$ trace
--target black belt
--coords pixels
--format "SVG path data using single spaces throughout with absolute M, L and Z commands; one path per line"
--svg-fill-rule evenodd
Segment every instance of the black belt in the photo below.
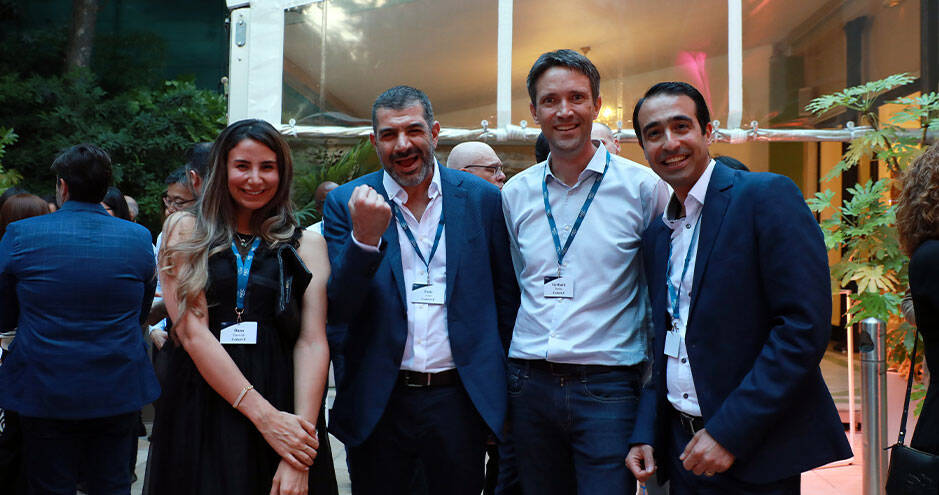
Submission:
M 699 431 L 705 428 L 705 422 L 703 417 L 690 415 L 673 408 L 672 409 L 683 430 L 690 436 L 694 436 Z
M 514 363 L 523 366 L 528 366 L 532 369 L 541 370 L 556 375 L 576 375 L 583 374 L 588 375 L 613 371 L 634 371 L 637 367 L 630 366 L 613 366 L 601 365 L 579 364 L 559 363 L 551 362 L 544 360 L 528 360 L 524 359 L 510 358 L 509 360 Z
M 455 385 L 460 383 L 460 379 L 456 369 L 451 369 L 437 373 L 426 373 L 407 370 L 400 370 L 398 377 L 398 383 L 408 387 L 425 387 L 438 386 Z

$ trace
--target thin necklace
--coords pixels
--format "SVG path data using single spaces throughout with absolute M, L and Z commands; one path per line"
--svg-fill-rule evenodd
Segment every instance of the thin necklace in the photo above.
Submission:
M 242 248 L 247 248 L 256 236 L 255 235 L 243 234 L 236 231 L 236 237 L 239 243 Z

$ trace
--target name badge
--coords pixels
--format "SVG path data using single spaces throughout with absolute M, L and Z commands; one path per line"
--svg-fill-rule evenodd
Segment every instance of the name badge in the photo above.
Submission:
M 445 301 L 445 285 L 439 284 L 424 284 L 414 283 L 412 286 L 412 303 L 430 304 L 437 305 L 443 305 Z
M 574 280 L 555 276 L 546 276 L 544 279 L 544 298 L 559 298 L 572 299 L 574 296 Z
M 220 330 L 220 342 L 223 344 L 257 344 L 257 322 L 249 321 L 244 321 L 228 325 Z
M 666 335 L 664 349 L 664 354 L 670 357 L 678 358 L 679 352 L 679 340 L 680 338 L 677 330 L 667 330 Z

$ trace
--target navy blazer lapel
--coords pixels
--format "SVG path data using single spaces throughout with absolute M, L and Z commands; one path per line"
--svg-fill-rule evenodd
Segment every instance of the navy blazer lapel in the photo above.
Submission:
M 442 210 L 445 218 L 446 272 L 446 294 L 445 301 L 449 303 L 455 283 L 455 278 L 458 271 L 463 244 L 465 241 L 464 222 L 466 210 L 466 204 L 467 192 L 461 187 L 462 179 L 459 173 L 454 173 L 440 165 L 442 194 L 443 199 Z
M 398 229 L 397 222 L 393 214 L 389 225 L 382 237 L 382 241 L 386 244 L 385 253 L 398 289 L 402 306 L 407 307 L 407 301 L 400 246 L 397 229 Z M 376 174 L 378 179 L 376 184 L 371 185 L 390 205 L 391 201 L 383 185 L 383 179 L 385 172 Z
M 707 190 L 702 215 L 697 251 L 695 257 L 695 266 L 689 310 L 689 321 L 693 321 L 692 317 L 699 294 L 699 288 L 723 220 L 731 198 L 731 189 L 734 179 L 734 171 L 719 163 L 715 163 Z

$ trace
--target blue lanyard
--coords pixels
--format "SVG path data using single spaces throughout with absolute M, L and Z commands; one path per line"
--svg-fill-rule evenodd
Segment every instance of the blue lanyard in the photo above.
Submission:
M 610 154 L 607 150 L 606 157 L 606 162 L 602 173 L 596 178 L 578 215 L 563 247 L 561 244 L 555 220 L 553 216 L 549 200 L 549 194 L 547 186 L 546 176 L 548 165 L 546 160 L 542 184 L 543 195 L 545 210 L 556 251 L 558 267 L 558 275 L 560 278 L 561 267 L 563 259 L 580 227 L 591 204 L 608 169 L 611 158 Z
M 237 283 L 235 311 L 238 321 L 241 321 L 241 316 L 244 311 L 244 302 L 248 280 L 255 252 L 260 243 L 260 238 L 255 238 L 245 258 L 243 260 L 233 239 L 231 247 L 236 259 L 237 273 Z
M 396 203 L 391 200 L 391 205 L 397 221 L 401 227 L 418 257 L 425 266 L 427 271 L 428 283 L 430 279 L 430 264 L 438 247 L 443 231 L 445 222 L 443 209 L 441 204 L 441 212 L 436 232 L 435 237 L 429 257 L 425 259 L 410 228 L 407 224 Z
M 673 330 L 678 330 L 674 323 L 679 320 L 680 316 L 679 304 L 681 288 L 689 266 L 690 260 L 694 251 L 699 231 L 700 222 L 703 215 L 703 211 L 699 213 L 686 254 L 679 284 L 677 288 L 673 286 L 670 278 L 671 270 L 671 256 L 672 244 L 670 239 L 669 244 L 666 281 L 669 296 L 672 308 Z

